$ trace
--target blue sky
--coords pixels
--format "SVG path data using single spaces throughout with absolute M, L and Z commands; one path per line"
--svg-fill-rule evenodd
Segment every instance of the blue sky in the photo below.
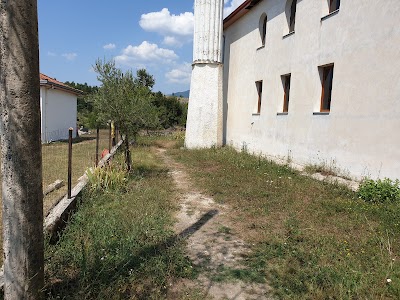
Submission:
M 159 90 L 167 94 L 189 89 L 192 57 L 193 23 L 194 19 L 193 12 L 194 1 L 186 0 L 121 0 L 117 1 L 71 0 L 66 1 L 50 0 L 38 0 L 40 56 L 40 69 L 42 73 L 62 81 L 86 82 L 91 85 L 97 85 L 96 75 L 91 69 L 97 58 L 114 59 L 119 67 L 125 70 L 131 68 L 134 72 L 139 68 L 146 68 L 156 79 L 155 91 Z M 245 0 L 225 0 L 225 16 L 240 4 Z

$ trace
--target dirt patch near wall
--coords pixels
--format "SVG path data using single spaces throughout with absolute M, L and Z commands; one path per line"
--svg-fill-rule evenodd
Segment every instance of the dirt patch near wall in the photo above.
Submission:
M 166 154 L 165 149 L 157 149 L 157 153 L 161 156 L 167 166 L 179 192 L 179 204 L 180 208 L 176 216 L 177 220 L 175 231 L 181 237 L 187 239 L 187 254 L 193 262 L 195 266 L 199 268 L 200 274 L 196 280 L 183 280 L 174 284 L 170 290 L 168 298 L 174 299 L 272 299 L 270 287 L 266 284 L 245 282 L 229 275 L 246 271 L 243 260 L 250 252 L 249 246 L 235 234 L 234 227 L 229 217 L 229 207 L 217 203 L 211 198 L 198 191 L 191 181 L 183 165 L 179 164 Z

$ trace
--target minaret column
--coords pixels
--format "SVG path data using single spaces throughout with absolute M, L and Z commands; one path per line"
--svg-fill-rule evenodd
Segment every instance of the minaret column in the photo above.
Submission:
M 185 144 L 187 148 L 205 148 L 222 145 L 223 117 L 222 76 L 223 72 L 222 59 L 223 23 L 223 0 L 195 0 L 195 20 L 194 33 L 193 56 L 192 74 L 190 90 L 188 113 Z

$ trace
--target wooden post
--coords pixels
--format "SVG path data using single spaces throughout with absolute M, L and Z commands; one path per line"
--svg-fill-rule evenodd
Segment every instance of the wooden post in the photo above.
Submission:
M 99 158 L 99 127 L 97 127 L 96 132 L 96 153 L 95 164 L 96 168 L 98 166 Z
M 68 157 L 68 199 L 72 198 L 71 197 L 72 183 L 72 136 L 73 128 L 69 128 L 69 138 Z

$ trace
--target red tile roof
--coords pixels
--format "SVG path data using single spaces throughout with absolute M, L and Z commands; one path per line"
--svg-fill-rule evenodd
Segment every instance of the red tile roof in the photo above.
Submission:
M 83 92 L 77 89 L 75 89 L 59 81 L 44 74 L 40 73 L 40 85 L 43 86 L 47 86 L 56 89 L 71 93 L 72 94 L 79 95 L 83 94 Z

